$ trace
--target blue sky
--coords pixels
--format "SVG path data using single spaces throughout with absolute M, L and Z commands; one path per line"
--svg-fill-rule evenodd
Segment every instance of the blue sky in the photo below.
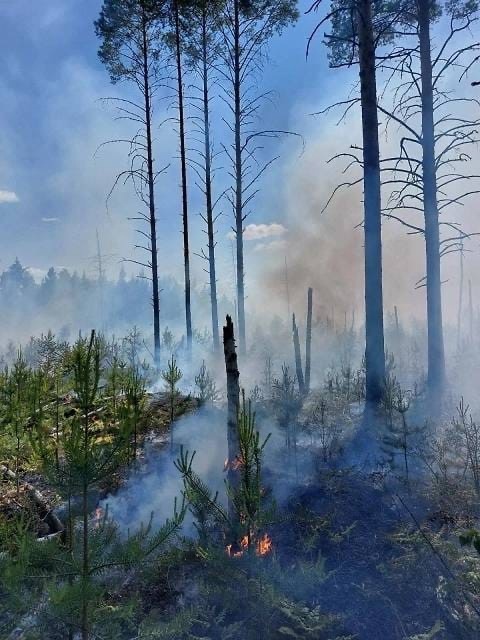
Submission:
M 109 146 L 93 157 L 100 143 L 124 135 L 123 124 L 114 121 L 114 112 L 99 100 L 110 95 L 128 95 L 127 86 L 111 87 L 107 73 L 97 58 L 98 43 L 93 28 L 102 0 L 0 0 L 0 34 L 3 56 L 0 83 L 0 270 L 7 266 L 17 257 L 39 277 L 51 265 L 92 272 L 97 228 L 112 277 L 118 273 L 122 258 L 143 258 L 133 247 L 137 238 L 129 218 L 139 209 L 130 188 L 118 189 L 106 210 L 105 199 L 117 173 L 126 167 L 123 148 Z M 336 307 L 340 313 L 362 306 L 362 233 L 356 226 L 362 220 L 361 189 L 342 194 L 324 216 L 319 213 L 339 179 L 341 166 L 326 163 L 329 157 L 361 141 L 358 111 L 338 128 L 335 115 L 320 118 L 310 115 L 337 100 L 347 97 L 357 70 L 329 70 L 320 32 L 307 62 L 305 58 L 306 40 L 319 17 L 302 15 L 309 2 L 301 0 L 299 23 L 271 41 L 270 56 L 260 87 L 274 90 L 274 101 L 263 106 L 260 127 L 292 130 L 304 136 L 305 149 L 296 137 L 272 141 L 264 151 L 264 159 L 281 156 L 264 176 L 248 223 L 254 225 L 245 237 L 247 306 L 261 308 L 277 303 L 276 310 L 285 308 L 283 276 L 285 254 L 291 267 L 292 293 L 303 304 L 304 291 L 309 284 L 320 289 L 324 311 Z M 171 165 L 157 188 L 159 255 L 161 271 L 181 279 L 183 266 L 178 163 L 172 126 L 157 130 L 157 163 Z M 424 254 L 421 239 L 408 237 L 397 224 L 384 224 L 384 267 L 387 311 L 395 305 L 415 313 L 424 308 L 423 291 L 414 291 L 414 283 L 424 275 Z M 218 278 L 220 291 L 232 294 L 231 210 L 225 202 L 217 233 Z M 205 240 L 199 213 L 203 202 L 192 184 L 190 219 L 193 283 L 199 287 L 207 282 L 203 261 L 196 256 Z M 448 260 L 452 272 L 445 272 L 446 290 L 455 299 L 457 266 L 454 256 Z M 157 122 L 172 114 L 158 104 Z M 479 266 L 476 253 L 468 258 L 473 274 Z M 225 173 L 215 186 L 219 194 L 226 186 Z M 477 205 L 467 210 L 471 218 L 478 209 Z M 217 134 L 217 144 L 224 139 L 225 131 Z M 464 83 L 465 92 L 471 93 L 469 82 Z
M 141 257 L 132 252 L 135 234 L 126 218 L 134 213 L 136 204 L 128 189 L 122 189 L 113 197 L 107 214 L 104 200 L 116 173 L 124 168 L 123 150 L 119 147 L 104 149 L 94 158 L 97 146 L 121 132 L 111 110 L 98 101 L 104 96 L 125 94 L 126 87 L 111 87 L 107 73 L 97 58 L 98 42 L 92 25 L 101 7 L 101 0 L 45 0 L 41 2 L 0 0 L 0 27 L 4 53 L 0 84 L 0 191 L 7 192 L 0 199 L 0 221 L 3 231 L 0 235 L 0 268 L 7 266 L 16 256 L 39 274 L 51 265 L 90 270 L 95 247 L 95 231 L 98 227 L 104 252 L 111 256 L 110 269 L 115 273 L 122 257 Z M 335 80 L 326 68 L 325 52 L 319 42 L 310 61 L 305 63 L 305 44 L 313 19 L 302 16 L 298 25 L 273 40 L 263 82 L 275 92 L 275 104 L 266 103 L 262 116 L 262 126 L 294 130 L 304 134 L 311 120 L 309 113 Z M 165 269 L 180 277 L 182 264 L 179 207 L 178 176 L 172 132 L 159 131 L 158 136 L 160 162 L 172 164 L 158 190 L 160 260 Z M 251 224 L 280 223 L 284 220 L 282 178 L 285 159 L 301 152 L 299 140 L 283 140 L 268 146 L 264 157 L 283 155 L 266 176 L 250 220 Z M 225 203 L 218 233 L 219 261 L 223 260 L 223 271 L 230 270 L 230 242 L 227 237 L 232 215 Z M 197 191 L 192 186 L 192 251 L 198 251 L 203 240 L 198 212 L 201 205 Z M 194 272 L 202 279 L 202 262 L 194 257 Z M 308 3 L 301 3 L 301 11 Z

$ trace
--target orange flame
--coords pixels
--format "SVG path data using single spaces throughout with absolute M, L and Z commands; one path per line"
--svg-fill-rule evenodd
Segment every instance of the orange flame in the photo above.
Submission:
M 266 532 L 260 540 L 258 540 L 256 549 L 258 556 L 262 556 L 266 555 L 272 551 L 273 545 L 271 537 Z
M 242 465 L 243 463 L 242 459 L 238 456 L 234 456 L 236 457 L 231 461 L 227 458 L 224 463 L 224 469 L 223 467 L 224 472 L 230 470 L 234 471 L 238 471 Z
M 249 538 L 246 534 L 237 545 L 230 544 L 226 546 L 226 551 L 228 556 L 234 558 L 241 557 L 248 548 L 249 544 Z M 271 552 L 273 548 L 273 543 L 271 537 L 266 533 L 255 543 L 255 551 L 258 556 L 265 556 Z
M 95 510 L 94 523 L 94 527 L 97 528 L 100 526 L 101 519 L 102 519 L 104 514 L 104 510 L 100 507 L 97 507 Z

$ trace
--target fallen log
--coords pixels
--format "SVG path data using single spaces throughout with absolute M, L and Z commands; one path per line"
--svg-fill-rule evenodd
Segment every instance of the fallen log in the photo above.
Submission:
M 52 507 L 44 496 L 32 485 L 26 481 L 22 481 L 22 484 L 27 491 L 29 496 L 33 502 L 39 509 L 40 512 L 45 515 L 43 516 L 44 522 L 48 525 L 50 532 L 45 538 L 49 538 L 62 535 L 65 531 L 65 527 L 58 517 L 54 512 Z M 17 475 L 5 465 L 0 465 L 0 471 L 4 477 L 16 482 L 17 480 Z M 41 540 L 44 538 L 38 538 Z

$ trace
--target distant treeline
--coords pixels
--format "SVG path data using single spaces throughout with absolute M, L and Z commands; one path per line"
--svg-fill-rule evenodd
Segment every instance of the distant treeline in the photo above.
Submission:
M 109 333 L 120 333 L 135 325 L 141 328 L 148 328 L 151 322 L 151 285 L 143 275 L 128 276 L 122 267 L 116 280 L 100 277 L 91 277 L 84 273 L 51 267 L 41 281 L 37 282 L 30 271 L 16 259 L 0 276 L 0 312 L 2 316 L 2 331 L 0 341 L 4 346 L 9 339 L 15 340 L 28 338 L 31 334 L 52 329 L 60 339 L 74 338 L 80 330 L 88 330 L 94 327 Z M 183 315 L 183 288 L 172 276 L 160 279 L 161 299 L 161 318 L 162 330 L 168 327 L 178 334 L 183 330 L 175 331 L 176 326 Z M 197 330 L 203 332 L 208 323 L 209 304 L 208 289 L 192 291 L 201 313 Z M 223 298 L 220 305 L 229 312 L 232 303 Z

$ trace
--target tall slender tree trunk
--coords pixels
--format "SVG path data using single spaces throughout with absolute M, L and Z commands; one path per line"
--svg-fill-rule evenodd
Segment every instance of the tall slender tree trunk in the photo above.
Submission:
M 228 482 L 231 488 L 238 487 L 239 479 L 238 465 L 234 464 L 238 458 L 240 449 L 239 445 L 238 428 L 239 406 L 240 399 L 239 376 L 233 324 L 231 317 L 227 314 L 226 319 L 226 324 L 223 328 L 223 338 L 227 383 L 227 401 L 228 405 L 227 426 L 228 466 Z M 231 521 L 235 523 L 236 517 L 236 510 L 231 500 L 229 500 L 228 508 Z
M 203 99 L 204 129 L 205 163 L 205 184 L 208 255 L 210 290 L 213 345 L 214 350 L 217 354 L 220 345 L 219 336 L 217 290 L 216 275 L 215 252 L 214 224 L 212 190 L 211 158 L 210 126 L 208 73 L 209 69 L 208 58 L 207 17 L 207 11 L 204 7 L 202 14 L 202 53 L 203 75 Z
M 82 523 L 83 527 L 82 544 L 82 592 L 81 615 L 81 636 L 82 640 L 89 640 L 88 596 L 89 564 L 89 543 L 88 520 L 88 489 L 89 459 L 89 408 L 87 405 L 84 409 L 85 414 L 84 421 L 83 445 L 84 447 L 84 465 L 82 483 Z
M 461 348 L 462 342 L 462 330 L 463 310 L 464 306 L 463 302 L 464 284 L 464 262 L 463 239 L 461 243 L 459 255 L 459 286 L 458 297 L 457 320 L 457 350 L 459 353 Z
M 433 105 L 433 90 L 430 27 L 431 0 L 418 0 L 418 13 L 420 48 L 421 68 L 422 132 L 422 161 L 426 256 L 426 278 L 428 345 L 428 386 L 430 393 L 436 394 L 441 391 L 445 381 L 445 363 L 442 312 L 441 285 L 440 242 L 435 153 L 435 135 Z
M 308 288 L 307 305 L 307 311 L 306 334 L 305 368 L 305 392 L 309 394 L 310 388 L 311 366 L 311 350 L 312 328 L 313 297 L 313 288 Z
M 366 348 L 365 352 L 366 372 L 366 401 L 375 405 L 382 399 L 385 377 L 385 364 L 383 308 L 382 273 L 381 206 L 380 161 L 379 142 L 375 57 L 375 47 L 372 22 L 372 0 L 357 0 L 357 14 L 362 116 L 364 176 L 364 187 L 365 285 L 365 306 Z
M 243 159 L 241 137 L 242 116 L 241 95 L 241 54 L 240 31 L 240 0 L 234 0 L 234 27 L 233 32 L 234 48 L 233 55 L 234 77 L 234 124 L 235 146 L 235 214 L 236 248 L 237 298 L 237 307 L 239 338 L 239 348 L 240 354 L 244 354 L 246 349 L 245 308 L 244 273 L 243 230 L 244 217 L 243 210 Z
M 153 160 L 151 112 L 151 98 L 150 93 L 149 70 L 147 35 L 147 25 L 145 16 L 144 14 L 142 31 L 143 43 L 143 71 L 144 89 L 146 134 L 147 152 L 147 169 L 149 196 L 150 247 L 151 253 L 152 291 L 154 336 L 154 361 L 157 368 L 160 366 L 160 316 L 159 293 L 157 237 L 156 232 L 156 219 L 154 185 L 155 179 L 153 164 Z
M 185 286 L 185 305 L 186 327 L 187 349 L 187 357 L 191 358 L 192 343 L 191 291 L 190 274 L 189 240 L 188 221 L 188 203 L 187 182 L 186 159 L 185 129 L 183 82 L 181 51 L 180 21 L 178 1 L 174 0 L 175 26 L 175 40 L 178 95 L 179 127 L 181 168 L 182 210 L 183 230 L 184 260 Z
M 468 281 L 469 310 L 469 336 L 470 344 L 473 345 L 474 336 L 473 333 L 473 307 L 472 288 L 472 284 L 470 278 Z

